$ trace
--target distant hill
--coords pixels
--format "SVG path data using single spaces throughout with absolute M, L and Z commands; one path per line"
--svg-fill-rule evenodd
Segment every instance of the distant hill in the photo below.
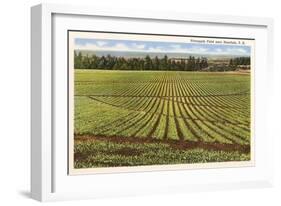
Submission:
M 189 56 L 200 57 L 205 57 L 209 59 L 228 59 L 238 57 L 242 57 L 238 55 L 213 55 L 203 54 L 183 53 L 157 53 L 135 52 L 131 52 L 111 51 L 96 51 L 80 50 L 76 50 L 77 52 L 81 52 L 83 56 L 90 55 L 88 56 L 95 55 L 101 57 L 101 56 L 105 56 L 109 55 L 117 57 L 134 58 L 143 58 L 148 55 L 152 58 L 156 57 L 163 58 L 166 54 L 168 57 L 169 58 L 188 58 Z

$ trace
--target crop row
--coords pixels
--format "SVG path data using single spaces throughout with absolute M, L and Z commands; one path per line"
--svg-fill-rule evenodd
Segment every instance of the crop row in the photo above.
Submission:
M 108 78 L 105 82 L 100 81 L 99 84 L 89 84 L 90 81 L 84 81 L 80 80 L 75 83 L 75 101 L 85 102 L 81 105 L 87 105 L 87 109 L 80 107 L 81 108 L 75 117 L 78 122 L 83 120 L 83 130 L 76 129 L 78 133 L 92 133 L 96 135 L 107 136 L 117 136 L 145 138 L 170 139 L 176 139 L 180 141 L 201 141 L 244 144 L 249 144 L 250 140 L 250 101 L 249 86 L 244 79 L 240 84 L 235 79 L 227 81 L 219 81 L 221 85 L 215 84 L 213 78 L 210 84 L 207 77 L 205 82 L 191 79 L 180 73 L 172 73 L 162 72 L 145 80 L 141 79 L 138 81 L 131 82 L 127 81 L 123 84 L 108 84 Z M 92 111 L 104 108 L 104 116 L 99 120 L 93 119 L 89 114 L 96 111 Z M 115 116 L 111 115 L 119 112 L 121 115 Z

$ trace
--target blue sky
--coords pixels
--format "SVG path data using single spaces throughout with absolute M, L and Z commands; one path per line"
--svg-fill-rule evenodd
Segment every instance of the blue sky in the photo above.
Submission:
M 148 41 L 122 40 L 93 39 L 80 38 L 75 38 L 75 49 L 83 50 L 102 51 L 117 51 L 128 52 L 133 51 L 131 52 L 164 53 L 186 53 L 197 54 L 220 55 L 239 55 L 250 56 L 250 46 L 244 46 L 216 44 L 211 44 L 189 43 L 168 42 Z

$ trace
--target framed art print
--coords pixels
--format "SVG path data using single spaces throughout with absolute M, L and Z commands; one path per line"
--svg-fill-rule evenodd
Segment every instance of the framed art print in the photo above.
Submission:
M 272 137 L 269 132 L 266 109 L 270 99 L 264 85 L 270 86 L 272 75 L 272 19 L 261 18 L 174 14 L 168 15 L 137 11 L 127 12 L 47 4 L 32 7 L 32 178 L 32 197 L 41 201 L 65 199 L 74 199 L 165 192 L 173 186 L 175 192 L 265 186 L 271 186 L 272 170 Z
M 254 108 L 251 89 L 254 81 L 254 39 L 232 39 L 220 37 L 175 36 L 171 35 L 116 33 L 85 31 L 68 31 L 69 65 L 69 116 L 74 118 L 69 119 L 69 174 L 122 171 L 129 171 L 173 169 L 223 166 L 249 166 L 254 165 L 254 151 L 250 149 L 254 142 L 252 126 L 255 117 L 251 115 Z

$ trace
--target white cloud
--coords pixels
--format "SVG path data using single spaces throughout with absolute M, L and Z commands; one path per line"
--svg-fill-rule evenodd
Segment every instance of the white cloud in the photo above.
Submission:
M 97 41 L 97 45 L 101 47 L 105 46 L 107 43 L 106 41 Z
M 215 49 L 215 52 L 220 53 L 224 51 L 220 48 L 216 48 L 218 49 Z
M 248 54 L 247 50 L 243 48 L 239 47 L 240 48 L 233 48 L 235 47 L 226 49 L 226 53 L 230 54 L 243 55 Z
M 97 42 L 96 44 L 86 43 L 88 44 L 81 45 L 77 45 L 76 44 L 75 49 L 80 50 L 85 50 L 102 51 L 129 51 L 133 50 L 129 48 L 129 47 L 122 43 L 118 43 L 113 46 L 109 46 L 106 44 L 99 43 Z
M 181 49 L 182 48 L 181 45 L 177 44 L 173 44 L 169 47 L 172 47 L 174 49 Z
M 156 47 L 149 47 L 147 51 L 150 52 L 159 52 L 157 53 L 162 52 L 167 52 L 167 53 L 170 51 L 166 51 L 168 50 L 162 47 L 158 46 Z
M 128 46 L 122 43 L 118 43 L 113 47 L 111 47 L 115 49 L 113 50 L 120 51 L 127 51 L 131 49 L 129 48 L 128 47 Z
M 146 44 L 145 46 L 145 44 L 141 44 L 133 43 L 132 46 L 133 48 L 140 49 L 145 49 Z
M 208 53 L 211 51 L 207 48 L 198 46 L 199 47 L 193 47 L 189 50 L 193 53 L 205 53 L 203 54 Z

